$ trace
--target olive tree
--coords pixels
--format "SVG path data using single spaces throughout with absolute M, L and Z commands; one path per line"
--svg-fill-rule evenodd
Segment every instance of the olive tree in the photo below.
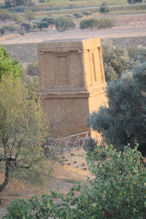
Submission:
M 145 138 L 146 128 L 145 124 L 146 120 L 146 100 L 145 102 L 146 95 L 146 91 L 145 87 L 146 81 L 146 63 L 143 63 L 135 68 L 132 73 L 128 73 L 124 75 L 118 80 L 110 82 L 107 86 L 106 93 L 108 100 L 108 106 L 102 106 L 97 112 L 93 112 L 90 116 L 88 120 L 88 124 L 97 132 L 102 134 L 104 143 L 105 142 L 108 144 L 112 144 L 120 150 L 123 150 L 124 145 L 129 145 L 132 149 L 135 145 L 135 142 L 139 143 L 139 149 L 144 155 L 146 152 L 146 136 Z
M 122 74 L 124 72 L 128 71 L 131 67 L 131 62 L 130 58 L 126 49 L 119 46 L 114 46 L 111 41 L 107 40 L 105 40 L 102 42 L 103 56 L 104 68 L 105 72 L 106 80 L 109 81 L 118 79 Z
M 71 18 L 61 17 L 60 17 L 56 19 L 56 29 L 61 32 L 71 29 L 73 29 L 75 26 L 75 24 Z
M 23 168 L 28 169 L 31 167 L 42 158 L 42 151 L 41 146 L 45 133 L 45 129 L 43 113 L 38 99 L 36 95 L 32 95 L 29 91 L 24 85 L 19 78 L 15 79 L 15 80 L 9 77 L 3 76 L 0 83 L 0 163 L 5 165 L 4 172 L 4 180 L 0 187 L 0 192 L 5 188 L 9 181 L 10 175 L 16 168 L 19 172 Z

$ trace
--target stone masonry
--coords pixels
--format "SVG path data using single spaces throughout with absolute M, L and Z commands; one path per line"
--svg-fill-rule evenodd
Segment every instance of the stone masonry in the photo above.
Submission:
M 100 42 L 100 38 L 94 38 L 90 39 L 71 41 L 73 40 L 47 42 L 39 44 L 38 49 L 39 60 L 40 82 L 40 94 L 43 104 L 44 109 L 47 115 L 51 126 L 54 130 L 57 136 L 66 136 L 90 130 L 86 125 L 88 115 L 94 111 L 97 111 L 100 106 L 106 102 L 104 88 L 106 84 L 105 79 L 102 56 L 102 51 Z

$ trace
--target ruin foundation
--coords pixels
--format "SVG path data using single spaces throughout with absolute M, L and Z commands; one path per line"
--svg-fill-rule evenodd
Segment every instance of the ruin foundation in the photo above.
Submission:
M 97 111 L 102 104 L 106 103 L 105 93 L 104 89 L 106 85 L 103 65 L 101 44 L 99 38 L 95 38 L 93 39 L 82 40 L 72 41 L 71 40 L 67 41 L 49 42 L 39 44 L 38 49 L 39 60 L 40 82 L 40 93 L 43 104 L 44 110 L 46 112 L 50 125 L 54 130 L 57 136 L 66 136 L 87 131 L 89 131 L 89 127 L 87 127 L 86 123 L 88 115 L 92 113 L 93 111 Z

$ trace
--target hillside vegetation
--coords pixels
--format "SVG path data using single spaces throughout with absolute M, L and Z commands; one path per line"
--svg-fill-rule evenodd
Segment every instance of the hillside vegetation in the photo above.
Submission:
M 102 4 L 103 2 L 103 0 L 89 0 L 91 1 L 87 0 L 43 0 L 45 1 L 37 0 L 33 0 L 33 4 L 34 3 L 37 5 L 50 5 L 52 7 L 65 7 L 70 4 L 77 7 L 86 6 L 98 6 Z M 109 5 L 126 4 L 127 4 L 127 0 L 106 0 L 106 1 Z M 4 4 L 5 1 L 4 0 L 0 0 L 0 4 Z

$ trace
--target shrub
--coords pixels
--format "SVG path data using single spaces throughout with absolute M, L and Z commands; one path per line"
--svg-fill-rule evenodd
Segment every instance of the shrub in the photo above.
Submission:
M 83 11 L 83 15 L 87 16 L 92 15 L 92 13 L 87 11 Z
M 34 13 L 30 10 L 26 10 L 25 13 L 25 17 L 30 23 L 35 17 Z
M 1 21 L 6 22 L 6 20 L 10 20 L 12 17 L 11 13 L 7 10 L 5 9 L 0 9 L 0 20 L 3 20 Z
M 0 81 L 3 75 L 7 76 L 11 76 L 13 78 L 17 78 L 21 76 L 22 76 L 22 71 L 23 73 L 22 67 L 18 61 L 14 59 L 11 59 L 11 58 L 8 53 L 6 49 L 1 46 L 0 47 Z
M 114 24 L 113 20 L 112 20 L 108 18 L 100 18 L 102 19 L 98 19 L 97 23 L 97 27 L 100 28 L 110 28 L 114 26 Z
M 23 17 L 19 15 L 13 15 L 12 19 L 18 24 L 22 23 L 23 19 Z
M 18 34 L 23 35 L 24 35 L 24 32 L 21 28 L 17 28 L 17 30 Z
M 73 29 L 75 26 L 75 24 L 71 18 L 59 17 L 61 18 L 57 18 L 56 21 L 56 29 L 61 32 L 71 29 Z
M 94 173 L 96 177 L 93 181 L 89 181 L 90 186 L 83 186 L 82 190 L 80 185 L 73 188 L 66 195 L 57 192 L 53 192 L 49 195 L 43 195 L 40 200 L 36 197 L 31 198 L 28 202 L 21 200 L 13 200 L 7 208 L 8 214 L 3 219 L 9 219 L 13 218 L 17 219 L 22 218 L 47 218 L 82 219 L 86 218 L 87 219 L 91 218 L 96 219 L 109 219 L 107 218 L 115 219 L 119 218 L 120 219 L 126 218 L 133 219 L 133 218 L 140 219 L 144 219 L 144 189 L 145 191 L 144 182 L 145 181 L 144 174 L 144 169 L 141 163 L 141 155 L 136 148 L 132 149 L 125 147 L 123 153 L 118 152 L 111 146 L 106 148 L 104 147 L 96 146 L 94 151 L 88 153 L 88 161 L 90 170 Z
M 32 28 L 32 25 L 29 23 L 23 23 L 21 24 L 21 28 L 23 28 L 26 32 L 30 32 Z
M 138 51 L 136 59 L 139 60 L 140 64 L 141 63 L 145 62 L 146 58 L 146 48 L 139 48 Z
M 145 47 L 141 47 L 139 48 L 134 45 L 135 46 L 131 46 L 127 48 L 128 53 L 134 65 L 135 63 L 138 64 L 136 63 L 141 63 L 145 62 L 146 58 L 146 49 Z
M 38 63 L 32 63 L 28 65 L 27 69 L 27 73 L 32 76 L 38 75 Z
M 85 19 L 80 22 L 80 28 L 83 29 L 89 28 L 93 28 L 97 27 L 98 21 L 97 23 L 97 19 L 91 18 L 89 19 Z
M 114 24 L 112 20 L 107 18 L 95 19 L 96 18 L 91 18 L 89 19 L 85 19 L 80 22 L 80 27 L 81 29 L 92 28 L 106 28 L 114 26 Z
M 4 28 L 6 31 L 13 32 L 17 30 L 15 27 L 10 25 L 11 26 L 4 26 Z
M 26 9 L 26 7 L 24 6 L 21 6 L 17 7 L 11 8 L 11 12 L 16 13 L 24 13 Z
M 128 53 L 130 58 L 134 60 L 137 58 L 138 51 L 138 47 L 134 45 L 130 46 L 127 48 Z
M 14 1 L 10 0 L 6 0 L 5 2 L 5 6 L 9 8 L 19 6 L 25 5 L 26 6 L 28 2 L 31 2 L 31 0 L 12 0 Z
M 143 0 L 126 0 L 128 1 L 128 5 L 129 4 L 142 3 Z
M 109 12 L 109 8 L 107 2 L 103 2 L 101 6 L 100 7 L 100 12 L 103 13 L 108 13 Z
M 72 15 L 76 18 L 81 18 L 83 16 L 79 13 L 75 13 Z
M 112 42 L 108 40 L 104 40 L 102 43 L 103 55 L 104 68 L 105 72 L 106 80 L 109 81 L 118 79 L 122 74 L 124 72 L 128 72 L 131 67 L 132 64 L 127 51 L 126 49 L 119 46 L 113 46 Z
M 37 29 L 38 27 L 41 31 L 43 28 L 48 28 L 48 22 L 44 21 L 42 21 L 37 23 L 36 22 Z
M 2 36 L 5 32 L 5 29 L 3 28 L 4 27 L 0 28 L 0 33 Z
M 122 76 L 119 80 L 110 82 L 107 87 L 106 94 L 108 101 L 108 106 L 102 106 L 98 112 L 92 113 L 88 120 L 88 124 L 96 131 L 102 134 L 104 143 L 113 144 L 119 150 L 123 150 L 124 145 L 129 145 L 129 147 L 134 148 L 135 142 L 139 142 L 139 150 L 144 154 L 146 154 L 146 143 L 145 145 L 146 139 L 145 134 L 146 130 L 145 121 L 145 113 L 146 107 L 145 100 L 146 94 L 145 90 L 146 74 L 146 62 L 134 68 L 133 73 L 126 74 Z
M 50 18 L 46 17 L 42 19 L 41 22 L 47 22 L 49 24 L 47 25 L 55 24 L 55 22 L 56 22 L 54 18 Z

